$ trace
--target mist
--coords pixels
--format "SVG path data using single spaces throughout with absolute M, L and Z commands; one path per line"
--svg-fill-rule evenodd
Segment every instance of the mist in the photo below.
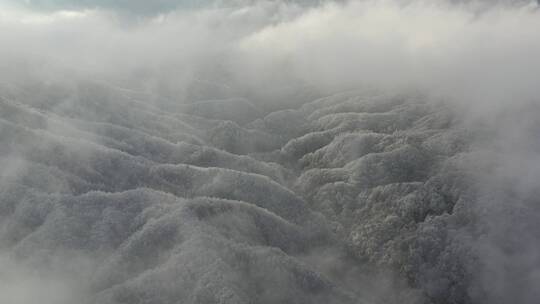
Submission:
M 540 7 L 534 1 L 365 0 L 351 1 L 0 1 L 0 258 L 0 302 L 19 303 L 428 303 L 537 303 L 540 280 L 540 215 L 538 196 L 540 85 Z

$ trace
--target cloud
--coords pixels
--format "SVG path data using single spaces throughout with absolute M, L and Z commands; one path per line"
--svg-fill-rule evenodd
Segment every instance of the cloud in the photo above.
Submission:
M 303 12 L 291 20 L 285 17 L 294 10 L 295 6 L 282 6 L 282 16 L 274 11 L 278 5 L 256 5 L 238 9 L 177 12 L 158 20 L 154 19 L 127 30 L 104 14 L 95 13 L 85 18 L 70 18 L 67 13 L 46 14 L 55 20 L 45 29 L 39 29 L 38 47 L 50 47 L 54 40 L 56 48 L 67 48 L 69 54 L 85 61 L 87 56 L 98 55 L 101 59 L 117 61 L 127 55 L 140 64 L 158 59 L 166 64 L 194 55 L 204 61 L 209 52 L 223 50 L 238 52 L 231 55 L 242 57 L 229 69 L 243 68 L 255 71 L 262 67 L 269 75 L 276 64 L 280 67 L 291 61 L 294 75 L 307 81 L 331 85 L 332 83 L 417 84 L 444 86 L 474 86 L 483 93 L 494 88 L 521 90 L 532 85 L 522 82 L 533 77 L 522 77 L 523 66 L 536 63 L 535 56 L 539 43 L 534 31 L 539 22 L 538 13 L 534 6 L 507 8 L 496 6 L 481 12 L 472 11 L 469 6 L 457 6 L 439 2 L 402 4 L 392 1 L 360 1 L 344 5 L 330 4 Z M 65 58 L 61 50 L 45 50 L 47 55 L 58 54 Z M 69 26 L 72 36 L 61 37 Z M 21 28 L 24 34 L 36 29 Z M 243 60 L 250 60 L 246 67 L 242 67 Z M 54 35 L 55 39 L 46 39 Z
M 476 6 L 469 4 L 452 4 L 444 1 L 424 2 L 373 1 L 332 2 L 311 8 L 302 7 L 294 3 L 260 2 L 251 5 L 225 8 L 209 7 L 189 11 L 177 10 L 133 24 L 127 24 L 105 11 L 85 10 L 49 12 L 10 10 L 3 19 L 2 45 L 9 46 L 2 51 L 44 62 L 50 67 L 66 67 L 99 77 L 130 79 L 130 85 L 137 85 L 135 78 L 144 79 L 145 84 L 182 95 L 177 89 L 189 87 L 196 79 L 231 87 L 238 91 L 257 92 L 263 87 L 282 87 L 292 84 L 310 85 L 324 91 L 329 91 L 361 86 L 409 87 L 422 88 L 469 102 L 496 100 L 534 99 L 538 92 L 535 81 L 540 63 L 537 59 L 540 43 L 536 30 L 540 24 L 539 12 L 535 4 Z M 74 9 L 91 6 L 81 4 Z
M 478 99 L 500 101 L 517 98 L 532 99 L 539 95 L 538 88 L 535 83 L 540 62 L 536 55 L 540 49 L 540 41 L 535 30 L 540 24 L 540 14 L 535 5 L 510 7 L 496 5 L 477 12 L 467 5 L 453 5 L 442 2 L 416 2 L 401 4 L 395 1 L 357 1 L 345 5 L 331 4 L 306 12 L 293 20 L 265 27 L 242 40 L 239 48 L 258 70 L 277 72 L 272 70 L 286 65 L 293 75 L 304 81 L 320 87 L 339 87 L 364 85 L 406 87 L 420 87 L 433 91 L 471 100 Z

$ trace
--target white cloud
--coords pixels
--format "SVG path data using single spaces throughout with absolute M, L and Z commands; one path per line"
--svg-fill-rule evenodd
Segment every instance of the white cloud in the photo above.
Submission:
M 411 87 L 420 88 L 478 105 L 491 100 L 499 104 L 506 100 L 530 100 L 539 95 L 537 81 L 539 68 L 540 36 L 536 35 L 540 24 L 540 14 L 535 4 L 510 6 L 506 5 L 478 6 L 470 4 L 453 4 L 443 1 L 418 1 L 366 0 L 339 4 L 334 2 L 311 8 L 291 4 L 263 2 L 237 8 L 211 8 L 185 11 L 181 10 L 130 24 L 105 11 L 61 11 L 50 13 L 31 11 L 5 10 L 1 20 L 0 43 L 6 47 L 1 51 L 5 62 L 36 61 L 48 67 L 38 73 L 59 69 L 74 69 L 88 76 L 103 79 L 132 79 L 136 73 L 154 91 L 159 87 L 177 91 L 196 79 L 227 85 L 241 91 L 259 91 L 263 87 L 300 83 L 331 91 L 363 85 L 396 88 Z

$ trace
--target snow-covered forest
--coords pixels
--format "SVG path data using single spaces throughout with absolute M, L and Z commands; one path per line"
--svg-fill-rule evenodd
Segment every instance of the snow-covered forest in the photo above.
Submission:
M 296 303 L 398 303 L 411 304 L 538 303 L 540 299 L 540 63 L 540 11 L 537 4 L 524 1 L 238 1 L 198 2 L 188 1 L 25 1 L 0 0 L 0 304 L 119 304 L 218 303 L 237 304 Z

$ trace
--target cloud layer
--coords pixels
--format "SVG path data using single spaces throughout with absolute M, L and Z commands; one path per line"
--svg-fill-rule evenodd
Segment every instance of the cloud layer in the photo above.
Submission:
M 153 84 L 152 90 L 175 91 L 193 85 L 193 81 L 201 80 L 238 91 L 254 92 L 265 86 L 282 87 L 292 83 L 311 86 L 327 91 L 362 86 L 409 87 L 425 89 L 477 104 L 494 100 L 497 105 L 504 100 L 529 100 L 537 97 L 536 72 L 540 64 L 537 59 L 540 43 L 536 30 L 540 22 L 539 13 L 535 4 L 510 6 L 494 4 L 489 6 L 466 4 L 452 4 L 442 1 L 425 2 L 417 1 L 401 3 L 394 1 L 353 1 L 345 4 L 329 3 L 310 8 L 301 7 L 293 3 L 265 2 L 235 8 L 204 8 L 193 11 L 175 10 L 159 16 L 128 24 L 105 11 L 95 10 L 62 11 L 47 13 L 33 11 L 7 10 L 3 13 L 1 38 L 4 62 L 36 61 L 48 65 L 48 69 L 65 68 L 104 78 L 127 81 L 129 86 L 140 86 Z M 183 92 L 173 92 L 181 97 Z

